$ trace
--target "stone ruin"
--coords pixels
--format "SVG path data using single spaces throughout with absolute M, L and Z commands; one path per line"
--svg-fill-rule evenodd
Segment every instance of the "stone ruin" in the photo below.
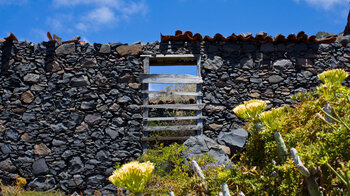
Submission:
M 114 169 L 115 162 L 125 163 L 140 156 L 143 151 L 141 139 L 143 135 L 142 130 L 143 116 L 141 107 L 143 99 L 139 77 L 144 71 L 143 58 L 139 55 L 172 55 L 195 54 L 201 57 L 201 69 L 203 100 L 203 116 L 205 116 L 203 132 L 205 136 L 197 140 L 206 141 L 206 146 L 197 146 L 194 137 L 185 143 L 196 149 L 204 148 L 204 152 L 215 153 L 222 150 L 221 145 L 227 146 L 226 153 L 237 151 L 244 146 L 245 135 L 237 129 L 245 123 L 233 114 L 232 107 L 250 99 L 261 99 L 269 102 L 269 108 L 294 103 L 289 96 L 315 88 L 320 83 L 316 75 L 330 68 L 343 68 L 350 71 L 350 45 L 347 44 L 349 37 L 333 36 L 320 40 L 301 32 L 297 35 L 292 34 L 288 36 L 279 35 L 274 38 L 263 33 L 259 33 L 255 36 L 248 34 L 233 35 L 226 37 L 219 34 L 212 37 L 178 31 L 175 35 L 163 36 L 160 42 L 150 43 L 136 43 L 129 45 L 120 43 L 94 44 L 80 42 L 78 38 L 64 42 L 56 35 L 47 42 L 35 43 L 18 41 L 13 34 L 0 41 L 0 180 L 9 182 L 19 176 L 26 178 L 30 189 L 41 190 L 60 189 L 70 193 L 75 191 L 90 195 L 97 189 L 104 194 L 113 193 L 116 189 L 107 179 Z M 211 140 L 216 140 L 219 144 L 212 145 Z M 228 144 L 231 136 L 233 144 Z M 349 86 L 349 79 L 344 83 Z

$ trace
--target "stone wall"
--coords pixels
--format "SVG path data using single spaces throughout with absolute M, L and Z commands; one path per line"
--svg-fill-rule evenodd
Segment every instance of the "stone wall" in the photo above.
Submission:
M 115 162 L 123 163 L 135 159 L 142 153 L 141 139 L 142 113 L 140 107 L 142 99 L 138 77 L 143 71 L 141 54 L 200 54 L 202 60 L 203 100 L 206 105 L 203 114 L 208 117 L 204 122 L 204 133 L 213 139 L 221 131 L 227 131 L 240 126 L 244 123 L 233 114 L 232 108 L 246 100 L 256 98 L 266 100 L 270 103 L 269 107 L 293 103 L 290 99 L 290 95 L 313 88 L 319 84 L 317 74 L 329 68 L 341 67 L 349 70 L 350 56 L 350 47 L 342 47 L 340 43 L 324 44 L 286 43 L 275 45 L 271 43 L 261 44 L 254 42 L 238 42 L 178 42 L 123 45 L 119 43 L 101 44 L 87 44 L 81 45 L 70 43 L 60 45 L 49 42 L 37 44 L 21 42 L 12 43 L 0 42 L 0 57 L 1 63 L 0 86 L 0 178 L 4 181 L 10 181 L 18 176 L 25 177 L 29 182 L 28 187 L 35 189 L 62 189 L 68 192 L 81 191 L 90 196 L 95 189 L 107 193 L 116 189 L 106 180 L 113 170 Z
M 137 158 L 142 152 L 140 140 L 142 119 L 140 106 L 142 102 L 139 90 L 140 85 L 136 81 L 137 75 L 143 71 L 140 59 L 133 56 L 127 56 L 128 50 L 118 48 L 120 53 L 126 53 L 124 58 L 116 53 L 116 47 L 125 47 L 117 43 L 113 44 L 76 45 L 72 43 L 59 46 L 49 43 L 33 44 L 21 42 L 13 44 L 0 43 L 2 52 L 1 59 L 0 90 L 0 130 L 0 178 L 4 181 L 14 179 L 16 175 L 26 178 L 29 183 L 28 187 L 35 189 L 50 189 L 59 188 L 69 192 L 85 190 L 86 195 L 92 195 L 93 190 L 109 191 L 116 189 L 105 180 L 111 173 L 116 162 L 125 162 Z M 139 48 L 136 52 L 140 51 L 140 45 L 135 45 Z

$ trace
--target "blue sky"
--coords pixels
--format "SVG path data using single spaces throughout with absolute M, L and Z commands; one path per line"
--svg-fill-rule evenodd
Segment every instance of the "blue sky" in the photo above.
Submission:
M 28 40 L 36 43 L 46 40 L 46 32 L 56 33 L 66 41 L 79 34 L 83 39 L 91 43 L 102 43 L 115 42 L 132 43 L 136 41 L 149 42 L 160 40 L 160 33 L 167 34 L 174 34 L 175 30 L 186 30 L 212 36 L 216 33 L 220 33 L 226 36 L 236 33 L 236 34 L 250 32 L 254 34 L 260 31 L 264 31 L 274 36 L 279 33 L 285 34 L 296 33 L 302 30 L 309 34 L 315 34 L 319 31 L 338 33 L 343 31 L 346 23 L 347 14 L 350 7 L 349 0 L 0 0 L 0 37 L 6 37 L 11 31 L 21 40 Z

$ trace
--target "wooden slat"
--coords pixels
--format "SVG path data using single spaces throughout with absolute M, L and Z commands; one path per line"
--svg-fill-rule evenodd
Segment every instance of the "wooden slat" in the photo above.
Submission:
M 197 76 L 200 77 L 201 77 L 201 57 L 199 54 L 197 62 Z M 202 127 L 203 127 L 203 122 L 202 118 L 199 118 L 197 121 L 197 126 Z M 196 103 L 198 104 L 202 104 L 202 96 L 197 96 L 196 99 Z M 202 90 L 202 84 L 197 84 L 196 86 L 196 90 L 197 92 L 201 92 Z M 202 117 L 202 110 L 198 110 L 197 109 L 196 114 L 198 117 Z M 201 129 L 197 131 L 197 135 L 201 135 L 203 134 L 203 130 Z
M 143 130 L 146 131 L 150 132 L 153 131 L 188 131 L 197 130 L 201 130 L 202 128 L 201 126 L 193 125 L 179 125 L 177 126 L 151 126 L 143 127 Z
M 181 55 L 177 54 L 170 54 L 166 55 L 162 54 L 158 54 L 156 55 L 140 55 L 140 57 L 158 58 L 195 58 L 195 55 L 191 54 L 181 54 L 183 55 L 179 54 Z
M 188 110 L 200 110 L 204 108 L 205 104 L 159 104 L 157 105 L 142 105 L 141 107 L 145 108 L 149 108 L 164 109 L 171 109 Z
M 205 119 L 205 117 L 203 116 L 184 116 L 180 117 L 156 117 L 148 118 L 144 118 L 144 120 L 149 121 L 166 121 L 181 120 L 190 120 Z
M 147 57 L 143 59 L 144 71 L 145 74 L 149 74 L 149 57 Z M 145 94 L 142 94 L 143 100 L 143 105 L 148 105 L 149 103 L 149 96 Z M 143 118 L 148 118 L 149 112 L 149 108 L 143 108 Z M 148 90 L 149 86 L 149 84 L 145 84 L 147 83 L 143 84 L 142 85 L 142 90 Z M 144 152 L 144 154 L 147 150 L 147 145 L 144 141 L 142 144 Z M 148 125 L 148 121 L 144 121 L 143 124 L 144 128 L 145 127 Z M 147 132 L 143 132 L 143 136 L 146 137 L 148 136 L 148 134 Z
M 141 141 L 145 142 L 150 141 L 182 141 L 186 140 L 191 136 L 186 136 L 184 137 L 153 137 L 141 138 Z
M 153 94 L 159 94 L 174 95 L 178 95 L 193 96 L 200 96 L 204 95 L 200 92 L 182 92 L 166 91 L 153 91 L 143 90 L 142 93 Z
M 183 74 L 140 74 L 140 82 L 143 83 L 151 83 L 170 84 L 179 84 L 179 83 L 183 84 L 187 83 L 186 84 L 190 83 L 191 84 L 198 84 L 203 83 L 203 81 L 201 77 L 191 75 Z

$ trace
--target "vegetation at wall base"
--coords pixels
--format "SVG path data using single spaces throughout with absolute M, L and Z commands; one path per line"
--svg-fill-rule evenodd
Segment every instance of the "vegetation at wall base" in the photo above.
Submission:
M 323 83 L 316 90 L 305 93 L 299 93 L 291 98 L 299 102 L 292 107 L 287 106 L 264 112 L 265 107 L 262 103 L 248 106 L 252 101 L 245 103 L 246 107 L 259 109 L 258 113 L 242 114 L 250 119 L 245 127 L 251 134 L 245 151 L 233 157 L 234 162 L 233 169 L 224 169 L 224 167 L 210 168 L 204 171 L 206 178 L 207 189 L 203 189 L 201 182 L 192 171 L 190 167 L 185 164 L 181 154 L 184 150 L 181 145 L 175 144 L 167 147 L 161 146 L 155 150 L 151 149 L 138 160 L 143 161 L 150 161 L 156 164 L 156 171 L 150 181 L 146 195 L 167 193 L 170 189 L 177 195 L 193 195 L 197 194 L 216 195 L 221 191 L 220 186 L 222 182 L 226 182 L 232 194 L 237 194 L 241 191 L 246 195 L 306 195 L 310 194 L 337 195 L 349 195 L 350 181 L 350 88 L 340 84 L 349 74 L 339 71 L 330 71 L 320 76 Z M 297 165 L 289 150 L 294 148 L 299 162 Z M 335 80 L 329 76 L 332 72 L 338 74 Z M 206 162 L 198 161 L 204 169 Z M 305 169 L 303 173 L 302 165 Z

